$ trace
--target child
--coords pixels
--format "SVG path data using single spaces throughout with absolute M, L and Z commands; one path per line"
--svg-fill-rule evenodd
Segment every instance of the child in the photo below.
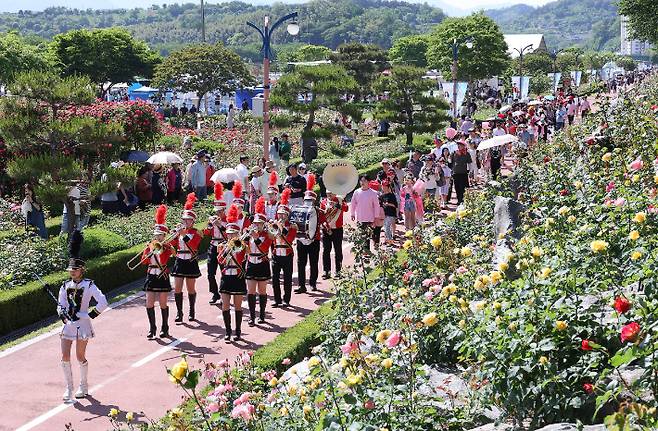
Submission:
M 439 165 L 443 172 L 444 181 L 440 191 L 441 199 L 441 208 L 443 209 L 447 208 L 449 190 L 451 177 L 452 175 L 452 171 L 444 157 L 439 159 Z
M 396 225 L 398 210 L 398 202 L 396 196 L 393 192 L 391 184 L 387 179 L 382 182 L 382 187 L 383 191 L 380 197 L 380 204 L 382 207 L 385 215 L 384 222 L 385 237 L 387 243 L 392 243 L 394 239 L 395 223 Z
M 405 228 L 408 230 L 412 230 L 422 218 L 423 211 L 422 202 L 422 194 L 418 192 L 419 184 L 422 189 L 422 181 L 416 181 L 412 174 L 408 174 L 404 180 L 404 185 L 401 191 L 401 203 L 404 213 Z

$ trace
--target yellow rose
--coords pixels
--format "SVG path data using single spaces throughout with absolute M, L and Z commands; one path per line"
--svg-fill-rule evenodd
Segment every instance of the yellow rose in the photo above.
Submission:
M 274 377 L 269 381 L 269 385 L 272 387 L 276 386 L 278 383 L 278 379 L 275 377 Z
M 486 301 L 480 301 L 476 303 L 476 306 L 475 306 L 478 311 L 482 311 L 486 306 Z
M 457 286 L 453 283 L 451 283 L 446 286 L 446 289 L 447 287 L 449 293 L 452 294 L 456 292 L 457 288 Z
M 551 274 L 552 270 L 552 269 L 548 267 L 544 267 L 541 271 L 540 276 L 545 279 L 546 278 Z
M 582 181 L 576 181 L 574 182 L 574 186 L 577 190 L 578 189 L 582 188 L 583 184 Z
M 558 215 L 563 216 L 567 214 L 570 210 L 570 208 L 565 206 L 563 206 L 558 209 Z
M 536 246 L 532 248 L 531 253 L 534 258 L 539 258 L 542 254 L 542 249 Z
M 567 219 L 568 222 L 571 223 L 575 222 L 576 221 L 576 217 L 572 215 L 570 215 Z
M 111 408 L 109 412 L 108 416 L 114 418 L 118 416 L 119 412 L 119 410 L 115 408 Z
M 606 250 L 607 250 L 608 246 L 609 246 L 608 242 L 601 240 L 595 240 L 591 242 L 590 246 L 592 251 L 596 253 L 602 252 Z
M 126 413 L 126 420 L 127 422 L 131 422 L 134 418 L 134 414 L 133 412 L 130 412 Z
M 646 213 L 644 212 L 639 212 L 637 213 L 636 213 L 633 219 L 633 221 L 640 224 L 645 222 L 646 220 Z
M 411 240 L 407 240 L 403 243 L 403 247 L 406 251 L 407 250 L 413 246 L 413 241 Z
M 448 286 L 446 286 L 442 288 L 440 295 L 443 298 L 448 297 L 450 293 Z
M 547 356 L 541 356 L 539 359 L 539 364 L 543 366 L 549 363 Z
M 370 365 L 375 363 L 379 361 L 379 356 L 375 354 L 369 354 L 364 358 L 366 362 L 366 363 Z
M 502 308 L 502 304 L 500 302 L 496 301 L 492 304 L 492 305 L 495 311 L 496 310 L 500 310 Z
M 655 175 L 654 177 L 654 181 L 657 185 L 658 183 L 658 175 Z
M 392 367 L 393 363 L 391 359 L 389 358 L 387 358 L 381 361 L 381 366 L 387 369 L 389 369 Z
M 491 278 L 487 275 L 483 275 L 482 274 L 481 279 L 483 283 L 483 284 L 487 285 L 491 283 Z
M 349 362 L 347 358 L 345 357 L 341 357 L 339 364 L 341 368 L 346 368 L 349 364 Z
M 287 416 L 289 412 L 287 408 L 284 406 L 279 409 L 279 414 L 282 416 Z
M 448 298 L 449 302 L 453 303 L 457 302 L 458 299 L 457 298 L 455 295 L 450 295 Z
M 321 363 L 320 359 L 316 356 L 314 356 L 309 359 L 308 364 L 309 369 L 311 369 L 315 367 Z
M 631 178 L 633 182 L 638 182 L 640 179 L 640 175 L 638 174 L 634 174 Z
M 431 239 L 431 245 L 435 248 L 437 248 L 442 244 L 442 240 L 440 236 L 436 236 Z
M 466 321 L 465 320 L 461 320 L 458 322 L 458 326 L 460 329 L 464 329 L 466 325 Z
M 633 240 L 634 241 L 640 238 L 640 233 L 636 230 L 632 230 L 629 235 L 629 239 Z
M 170 412 L 170 416 L 173 418 L 179 418 L 183 415 L 183 411 L 181 408 L 177 407 L 175 408 L 173 408 Z
M 512 322 L 508 325 L 508 329 L 512 332 L 515 332 L 517 330 L 518 326 L 516 322 Z
M 362 382 L 362 378 L 360 375 L 356 374 L 352 374 L 347 377 L 347 384 L 350 386 L 354 386 L 361 383 Z
M 545 222 L 546 226 L 550 226 L 554 224 L 555 223 L 555 219 L 551 217 L 548 217 Z
M 506 262 L 502 262 L 498 264 L 498 267 L 499 271 L 505 272 L 506 271 L 509 269 L 509 264 Z
M 557 322 L 556 320 L 555 326 L 556 330 L 561 331 L 567 330 L 568 324 L 566 321 L 558 320 Z
M 303 412 L 305 415 L 309 415 L 313 412 L 313 408 L 312 407 L 308 405 L 304 405 L 303 408 Z
M 612 153 L 608 152 L 602 156 L 602 160 L 605 162 L 610 162 L 612 159 Z
M 482 290 L 485 286 L 481 279 L 479 277 L 474 283 L 474 288 L 477 290 Z
M 501 324 L 502 322 L 502 318 L 500 316 L 496 316 L 496 319 L 495 317 L 494 322 L 497 326 Z
M 490 278 L 493 283 L 497 283 L 501 281 L 502 279 L 502 275 L 501 273 L 497 271 L 493 271 L 490 275 Z
M 461 256 L 466 258 L 472 255 L 472 250 L 468 247 L 462 247 L 460 251 Z
M 391 335 L 392 331 L 387 329 L 383 329 L 385 330 L 382 330 L 377 334 L 376 339 L 378 342 L 383 343 L 387 340 L 390 335 Z
M 399 288 L 398 291 L 397 290 L 399 296 L 403 298 L 408 296 L 408 289 L 406 288 Z
M 631 259 L 635 261 L 635 260 L 639 260 L 642 256 L 642 253 L 638 251 L 634 251 L 631 255 Z
M 423 317 L 422 321 L 425 326 L 429 327 L 434 326 L 438 321 L 437 315 L 435 312 L 431 312 Z
M 405 237 L 409 238 L 413 236 L 413 231 L 409 230 L 408 229 L 405 233 Z
M 170 374 L 169 378 L 172 383 L 180 383 L 187 373 L 188 365 L 184 357 L 170 370 Z

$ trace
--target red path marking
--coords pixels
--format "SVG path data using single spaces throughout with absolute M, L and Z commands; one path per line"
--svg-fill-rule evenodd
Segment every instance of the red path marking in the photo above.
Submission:
M 62 405 L 61 398 L 64 386 L 60 363 L 60 341 L 57 333 L 0 359 L 0 369 L 4 369 L 0 405 L 0 430 L 28 429 L 41 430 L 63 430 L 66 423 L 71 423 L 76 431 L 108 429 L 110 425 L 106 416 L 113 407 L 125 412 L 133 411 L 138 421 L 142 410 L 150 419 L 157 419 L 181 402 L 182 391 L 168 380 L 164 366 L 172 367 L 182 353 L 187 353 L 191 366 L 198 367 L 198 359 L 202 357 L 207 361 L 217 362 L 227 357 L 232 362 L 241 351 L 255 350 L 301 320 L 331 296 L 331 280 L 318 280 L 319 291 L 293 295 L 290 308 L 272 308 L 271 287 L 268 303 L 268 319 L 266 324 L 249 327 L 247 323 L 248 308 L 244 300 L 245 317 L 242 328 L 244 340 L 239 343 L 225 344 L 223 339 L 224 331 L 220 308 L 208 304 L 209 295 L 205 268 L 197 282 L 197 321 L 177 325 L 173 323 L 175 304 L 170 300 L 170 334 L 184 340 L 168 351 L 166 347 L 172 340 L 147 341 L 146 336 L 148 323 L 142 296 L 106 312 L 94 321 L 96 337 L 88 345 L 90 397 L 72 405 Z M 349 245 L 344 243 L 344 265 L 352 265 L 353 259 Z M 77 390 L 79 368 L 72 352 L 74 381 Z M 156 316 L 159 327 L 160 316 L 156 306 Z M 40 424 L 33 423 L 34 419 L 43 420 Z M 188 302 L 185 296 L 185 317 Z M 95 280 L 102 285 L 103 280 Z

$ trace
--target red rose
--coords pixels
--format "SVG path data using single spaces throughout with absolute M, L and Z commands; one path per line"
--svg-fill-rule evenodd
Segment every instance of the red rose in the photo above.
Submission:
M 589 145 L 594 145 L 596 141 L 594 137 L 589 137 L 586 142 L 588 146 Z
M 559 194 L 561 195 L 559 196 L 565 196 L 569 194 L 569 191 L 565 189 L 561 189 L 563 190 L 560 190 Z
M 369 399 L 364 403 L 364 407 L 368 410 L 371 410 L 375 408 L 375 404 L 373 400 Z
M 583 340 L 582 339 L 581 346 L 582 350 L 586 351 L 590 351 L 594 349 L 593 348 L 590 344 L 590 340 L 585 340 L 587 339 Z
M 615 298 L 614 307 L 616 311 L 620 314 L 623 314 L 627 312 L 631 307 L 631 303 L 625 298 L 621 296 L 619 296 Z
M 592 394 L 594 391 L 594 385 L 590 383 L 584 383 L 583 386 L 583 390 L 588 394 Z
M 547 156 L 545 156 L 543 160 L 545 162 L 543 163 L 548 163 L 550 162 L 550 158 Z
M 641 329 L 639 324 L 635 322 L 631 322 L 623 327 L 621 331 L 621 341 L 624 342 L 628 341 L 632 342 L 636 341 L 640 333 Z

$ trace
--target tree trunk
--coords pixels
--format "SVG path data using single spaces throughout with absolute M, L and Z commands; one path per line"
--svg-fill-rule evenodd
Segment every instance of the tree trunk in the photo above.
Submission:
M 307 133 L 311 131 L 314 124 L 315 115 L 315 111 L 313 110 L 312 109 L 309 113 L 309 117 L 308 118 L 305 126 L 304 127 L 304 132 Z

